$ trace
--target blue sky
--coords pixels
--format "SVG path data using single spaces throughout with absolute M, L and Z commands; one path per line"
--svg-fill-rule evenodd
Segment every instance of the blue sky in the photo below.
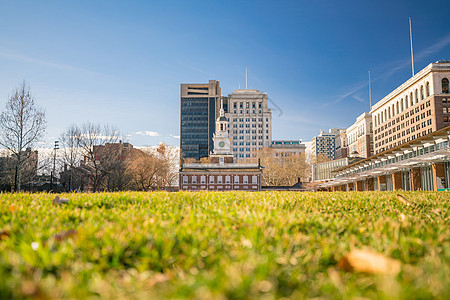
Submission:
M 273 104 L 273 139 L 301 139 L 307 142 L 322 129 L 349 127 L 361 113 L 369 110 L 368 89 L 368 69 L 372 72 L 372 103 L 381 99 L 411 76 L 408 16 L 412 18 L 416 72 L 438 59 L 450 59 L 450 1 L 219 1 L 14 1 L 0 0 L 0 107 L 2 111 L 12 90 L 24 79 L 28 82 L 37 101 L 46 111 L 48 126 L 45 140 L 49 145 L 72 123 L 93 122 L 114 124 L 135 145 L 155 145 L 162 141 L 170 145 L 179 145 L 179 83 L 206 82 L 211 79 L 220 80 L 224 96 L 245 84 L 245 68 L 248 67 L 248 87 L 267 92 Z

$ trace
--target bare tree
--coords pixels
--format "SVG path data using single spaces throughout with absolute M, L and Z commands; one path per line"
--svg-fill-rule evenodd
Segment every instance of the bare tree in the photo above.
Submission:
M 74 177 L 81 172 L 76 172 L 75 168 L 82 158 L 79 143 L 80 137 L 79 128 L 73 123 L 66 131 L 61 134 L 59 140 L 61 144 L 61 157 L 62 163 L 64 167 L 64 171 L 68 171 L 67 178 L 67 186 L 66 188 L 70 191 L 72 191 L 74 187 Z
M 173 185 L 177 177 L 179 153 L 177 149 L 168 147 L 162 142 L 155 152 L 147 151 L 139 151 L 129 160 L 128 169 L 134 189 L 141 190 L 150 190 L 159 189 L 165 186 L 169 186 Z
M 311 167 L 306 158 L 306 154 L 292 154 L 286 153 L 283 155 L 277 155 L 275 150 L 265 147 L 255 153 L 264 169 L 262 177 L 262 184 L 268 186 L 278 186 L 287 185 L 291 186 L 297 182 L 299 178 L 303 181 L 308 180 L 311 171 Z
M 130 161 L 128 167 L 128 171 L 132 179 L 133 188 L 139 190 L 145 191 L 157 188 L 158 182 L 158 174 L 163 167 L 160 160 L 153 154 L 142 152 L 134 159 Z
M 105 147 L 119 142 L 119 132 L 114 127 L 107 125 L 102 126 L 88 122 L 83 124 L 79 127 L 73 125 L 71 133 L 67 132 L 67 134 L 75 134 L 77 146 L 80 154 L 84 159 L 85 163 L 91 170 L 90 175 L 89 173 L 93 191 L 95 192 L 101 189 L 103 182 L 106 177 L 113 169 L 116 165 L 117 162 L 121 157 L 122 152 L 111 146 L 107 148 Z
M 22 174 L 21 173 L 22 167 L 27 158 L 25 154 L 25 150 L 32 147 L 45 133 L 46 125 L 46 120 L 44 111 L 36 106 L 34 99 L 30 92 L 30 89 L 25 80 L 18 88 L 14 89 L 6 105 L 6 109 L 0 114 L 0 144 L 12 153 L 15 158 L 15 176 L 16 180 L 15 187 L 16 191 L 20 191 Z

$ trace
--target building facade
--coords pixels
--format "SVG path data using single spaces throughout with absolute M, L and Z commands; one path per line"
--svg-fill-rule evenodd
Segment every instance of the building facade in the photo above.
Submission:
M 336 159 L 346 158 L 348 155 L 348 151 L 347 136 L 346 131 L 345 129 L 341 129 L 337 135 L 335 137 L 335 143 Z
M 332 179 L 326 182 L 320 183 L 320 188 L 332 191 L 347 191 L 351 190 L 358 191 L 393 191 L 398 190 L 415 191 L 420 190 L 435 191 L 446 190 L 450 191 L 450 125 L 430 134 L 415 139 L 396 147 L 352 163 L 332 171 Z
M 372 117 L 369 113 L 365 112 L 357 118 L 355 123 L 350 126 L 346 131 L 346 134 L 348 146 L 348 154 L 354 153 L 356 151 L 359 157 L 367 158 L 373 154 L 373 140 L 372 121 Z
M 370 112 L 373 120 L 374 142 L 374 153 L 376 154 L 393 148 L 429 134 L 450 125 L 450 96 L 449 91 L 450 69 L 450 61 L 439 61 L 430 64 L 397 88 L 373 106 Z
M 213 136 L 215 129 L 215 121 L 221 96 L 221 90 L 219 81 L 214 80 L 210 80 L 209 83 L 201 84 L 181 84 L 180 95 L 180 147 L 184 159 L 191 158 L 198 160 L 203 157 L 207 157 L 213 149 Z
M 277 140 L 272 142 L 270 146 L 270 149 L 274 150 L 276 156 L 283 156 L 281 157 L 289 156 L 295 154 L 305 154 L 306 149 L 306 145 L 304 144 L 299 140 Z
M 331 128 L 328 133 L 321 131 L 320 134 L 312 139 L 311 147 L 311 151 L 312 155 L 316 156 L 316 157 L 322 154 L 333 160 L 336 159 L 335 137 L 339 134 L 341 129 Z
M 261 184 L 262 168 L 259 163 L 255 164 L 242 163 L 244 164 L 234 163 L 234 157 L 231 150 L 231 139 L 228 132 L 229 124 L 228 120 L 225 116 L 222 99 L 219 112 L 219 116 L 216 121 L 216 130 L 213 136 L 214 148 L 210 156 L 210 163 L 182 163 L 179 174 L 179 184 L 180 190 L 220 190 L 225 191 L 230 190 L 238 190 L 257 191 L 261 190 Z
M 255 151 L 271 146 L 272 136 L 272 116 L 271 111 L 268 107 L 268 98 L 267 94 L 254 89 L 240 89 L 235 91 L 228 96 L 228 112 L 224 115 L 229 121 L 229 132 L 232 144 L 232 151 L 235 159 L 240 160 L 255 157 Z

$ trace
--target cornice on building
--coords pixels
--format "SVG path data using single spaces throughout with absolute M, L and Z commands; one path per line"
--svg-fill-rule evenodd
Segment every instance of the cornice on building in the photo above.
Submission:
M 450 72 L 450 63 L 431 63 L 416 74 L 398 87 L 374 105 L 372 107 L 370 112 L 371 114 L 394 98 L 401 94 L 411 86 L 415 84 L 426 76 L 430 73 L 435 71 L 438 72 Z

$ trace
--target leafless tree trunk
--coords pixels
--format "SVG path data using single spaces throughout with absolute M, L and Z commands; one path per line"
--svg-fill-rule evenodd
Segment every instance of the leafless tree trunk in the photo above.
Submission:
M 0 114 L 0 144 L 11 152 L 16 159 L 16 191 L 20 191 L 21 187 L 21 170 L 23 165 L 27 158 L 23 155 L 25 150 L 32 147 L 42 136 L 45 132 L 46 126 L 46 120 L 44 111 L 36 106 L 33 96 L 31 95 L 29 87 L 24 80 L 21 86 L 15 89 L 6 104 L 6 109 Z
M 119 133 L 115 128 L 108 125 L 101 126 L 101 125 L 88 122 L 80 126 L 72 125 L 62 136 L 66 136 L 66 144 L 76 147 L 77 150 L 69 150 L 69 155 L 72 165 L 74 164 L 74 159 L 79 156 L 84 157 L 85 165 L 91 169 L 90 175 L 93 191 L 95 192 L 102 188 L 101 187 L 105 178 L 113 169 L 117 164 L 117 162 L 120 158 L 121 153 L 112 148 L 111 149 L 101 148 L 109 144 L 113 144 L 119 142 Z
M 72 191 L 74 184 L 74 169 L 79 161 L 82 159 L 79 142 L 80 138 L 79 128 L 73 123 L 65 132 L 61 134 L 59 140 L 61 144 L 61 158 L 63 166 L 69 166 L 68 190 Z

